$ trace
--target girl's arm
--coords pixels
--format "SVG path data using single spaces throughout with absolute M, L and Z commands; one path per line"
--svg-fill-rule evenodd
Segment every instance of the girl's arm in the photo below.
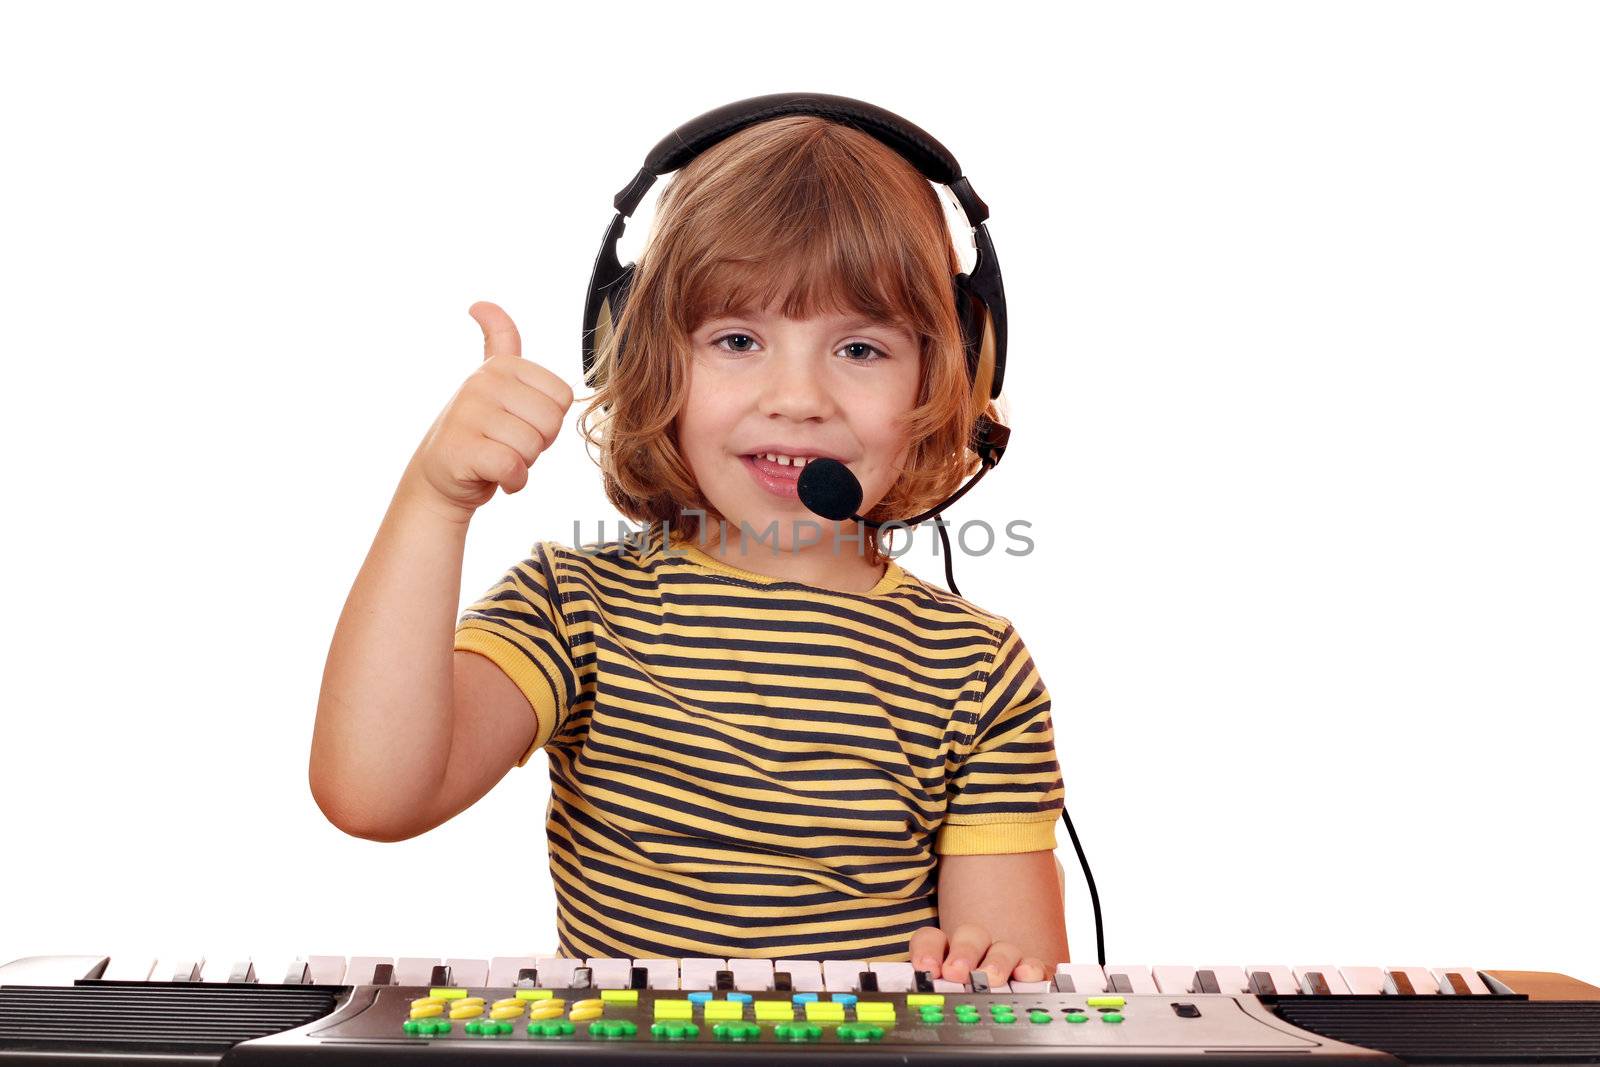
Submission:
M 951 981 L 965 981 L 972 970 L 983 971 L 993 982 L 1047 980 L 1060 963 L 1069 961 L 1061 878 L 1053 850 L 991 855 L 941 855 L 938 885 L 939 925 L 914 932 L 910 945 L 912 965 Z

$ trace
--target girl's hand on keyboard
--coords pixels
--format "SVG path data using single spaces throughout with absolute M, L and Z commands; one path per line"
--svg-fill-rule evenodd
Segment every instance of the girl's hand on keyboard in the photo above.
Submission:
M 574 394 L 569 386 L 551 370 L 522 358 L 520 336 L 510 316 L 494 303 L 477 302 L 468 310 L 484 333 L 484 360 L 460 387 L 429 430 L 401 479 L 401 492 L 437 512 L 463 523 L 500 488 L 510 495 L 526 485 L 530 466 L 555 439 Z
M 915 931 L 910 940 L 910 956 L 915 969 L 931 971 L 933 977 L 955 982 L 967 982 L 972 971 L 982 971 L 991 982 L 1040 981 L 1047 979 L 1047 970 L 1041 958 L 1023 956 L 1021 948 L 1004 941 L 994 942 L 985 927 L 965 923 L 948 936 L 939 927 L 927 926 Z

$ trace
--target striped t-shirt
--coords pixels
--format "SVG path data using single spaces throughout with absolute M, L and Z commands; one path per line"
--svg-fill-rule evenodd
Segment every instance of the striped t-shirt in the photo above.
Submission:
M 548 755 L 552 791 L 546 819 L 560 956 L 621 958 L 762 958 L 907 960 L 910 934 L 937 922 L 937 856 L 1052 850 L 1063 797 L 1048 692 L 1012 623 L 925 582 L 890 560 L 881 581 L 866 593 L 841 592 L 745 571 L 709 555 L 676 530 L 667 548 L 654 528 L 647 537 L 575 548 L 544 540 L 463 613 L 453 646 L 489 657 L 521 689 L 537 715 L 537 734 L 518 767 L 542 747 Z

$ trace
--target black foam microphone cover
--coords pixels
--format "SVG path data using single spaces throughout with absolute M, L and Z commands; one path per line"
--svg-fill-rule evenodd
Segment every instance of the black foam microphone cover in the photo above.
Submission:
M 864 496 L 860 483 L 845 464 L 831 458 L 818 458 L 808 462 L 802 470 L 797 481 L 797 489 L 800 500 L 810 511 L 836 521 L 848 520 L 855 514 Z

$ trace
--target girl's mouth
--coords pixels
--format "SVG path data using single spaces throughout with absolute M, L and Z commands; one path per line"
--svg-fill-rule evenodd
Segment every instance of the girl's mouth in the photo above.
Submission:
M 764 458 L 750 455 L 746 455 L 739 457 L 755 482 L 766 491 L 776 497 L 788 500 L 798 500 L 797 482 L 803 467 L 792 466 L 775 463 Z

